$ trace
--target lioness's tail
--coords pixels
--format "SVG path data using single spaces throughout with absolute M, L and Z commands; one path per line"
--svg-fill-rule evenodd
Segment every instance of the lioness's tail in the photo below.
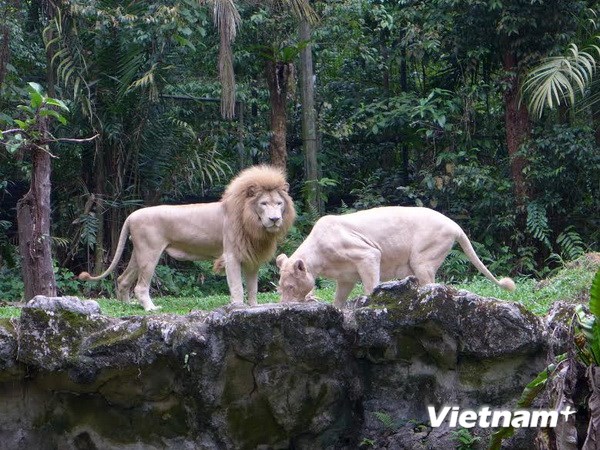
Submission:
M 503 289 L 510 291 L 514 291 L 516 288 L 514 281 L 510 278 L 506 277 L 499 280 L 495 278 L 493 274 L 490 272 L 477 255 L 470 241 L 462 229 L 457 239 L 463 251 L 474 266 L 487 278 Z
M 93 276 L 86 272 L 85 271 L 79 274 L 78 279 L 86 281 L 95 281 L 100 280 L 104 278 L 112 272 L 116 267 L 121 258 L 126 242 L 129 232 L 129 218 L 127 218 L 124 223 L 120 233 L 118 245 L 116 249 L 115 254 L 113 260 L 108 268 L 101 274 L 97 276 Z

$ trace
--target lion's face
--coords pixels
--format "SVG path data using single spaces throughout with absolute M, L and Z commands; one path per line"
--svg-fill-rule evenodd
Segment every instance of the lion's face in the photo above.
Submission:
M 303 260 L 290 260 L 286 255 L 282 254 L 277 257 L 276 262 L 280 270 L 280 277 L 278 290 L 281 295 L 281 303 L 304 301 L 306 297 L 315 287 L 315 278 L 309 273 Z
M 254 211 L 257 215 L 263 227 L 270 233 L 278 233 L 281 229 L 286 206 L 284 199 L 277 191 L 269 191 L 257 195 L 254 201 Z

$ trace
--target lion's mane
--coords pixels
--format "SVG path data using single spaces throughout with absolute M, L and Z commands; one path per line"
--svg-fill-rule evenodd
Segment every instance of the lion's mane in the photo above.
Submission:
M 233 243 L 243 264 L 249 264 L 256 267 L 272 258 L 275 252 L 278 240 L 285 236 L 294 222 L 296 214 L 293 202 L 288 193 L 289 186 L 286 180 L 285 172 L 281 169 L 266 165 L 260 165 L 248 168 L 242 171 L 230 182 L 221 199 L 225 209 L 224 227 L 229 236 L 233 238 Z M 268 232 L 261 223 L 253 207 L 256 201 L 263 193 L 275 191 L 282 197 L 285 207 L 282 216 L 282 225 L 277 233 Z M 215 269 L 221 268 L 222 257 L 215 264 Z

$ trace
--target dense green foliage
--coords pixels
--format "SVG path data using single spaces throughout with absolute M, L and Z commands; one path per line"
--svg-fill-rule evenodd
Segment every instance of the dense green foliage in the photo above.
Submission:
M 599 249 L 600 167 L 598 117 L 592 108 L 561 109 L 530 118 L 527 136 L 517 156 L 525 161 L 521 174 L 526 185 L 524 202 L 515 197 L 515 175 L 507 147 L 506 93 L 515 70 L 520 76 L 547 56 L 562 54 L 572 42 L 589 36 L 589 20 L 598 8 L 598 2 L 545 0 L 500 2 L 467 0 L 395 1 L 346 0 L 313 3 L 320 19 L 313 32 L 319 138 L 320 185 L 326 212 L 336 213 L 382 205 L 421 205 L 437 209 L 457 221 L 465 229 L 485 263 L 495 274 L 542 278 L 583 253 Z M 233 48 L 238 106 L 236 120 L 222 120 L 219 108 L 220 85 L 218 76 L 219 34 L 212 23 L 210 5 L 192 0 L 137 1 L 133 2 L 68 0 L 49 11 L 45 1 L 0 2 L 0 130 L 15 127 L 23 117 L 15 106 L 23 101 L 26 83 L 33 80 L 47 87 L 49 80 L 71 112 L 68 124 L 55 132 L 60 137 L 100 137 L 92 143 L 54 144 L 52 239 L 59 293 L 92 296 L 113 296 L 113 281 L 84 285 L 73 278 L 83 269 L 97 273 L 111 260 L 120 226 L 127 214 L 143 205 L 216 200 L 238 167 L 269 160 L 269 93 L 265 78 L 265 59 L 274 58 L 294 62 L 305 43 L 298 40 L 295 16 L 276 1 L 274 8 L 255 2 L 237 2 L 242 20 Z M 29 156 L 0 143 L 0 300 L 18 300 L 23 292 L 16 243 L 15 206 L 30 178 Z M 288 101 L 288 172 L 300 219 L 280 250 L 291 253 L 310 229 L 317 215 L 303 205 L 304 159 L 301 148 L 301 102 L 293 79 Z M 194 297 L 226 293 L 224 278 L 211 275 L 208 263 L 177 263 L 165 257 L 155 277 L 154 295 Z M 475 271 L 459 250 L 453 251 L 440 272 L 440 279 L 454 283 L 471 277 Z M 273 292 L 277 277 L 273 264 L 261 269 L 260 290 Z M 507 67 L 507 57 L 516 54 L 518 62 Z

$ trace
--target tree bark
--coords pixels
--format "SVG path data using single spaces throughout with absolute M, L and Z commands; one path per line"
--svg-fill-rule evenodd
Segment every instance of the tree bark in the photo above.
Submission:
M 310 210 L 318 213 L 322 213 L 322 203 L 320 200 L 318 157 L 317 134 L 314 83 L 314 72 L 311 46 L 307 45 L 300 53 L 301 65 L 301 88 L 302 110 L 302 131 L 305 173 L 306 191 L 305 197 L 306 203 Z M 305 20 L 300 21 L 300 31 L 299 35 L 301 41 L 309 41 L 311 36 L 311 31 L 309 23 Z
M 591 106 L 592 116 L 592 124 L 594 131 L 594 138 L 596 145 L 600 145 L 600 102 L 592 102 Z M 591 89 L 591 98 L 597 98 L 598 95 L 600 95 L 600 88 L 597 87 L 596 83 L 592 83 L 590 87 Z
M 238 127 L 237 125 L 238 141 L 237 147 L 238 155 L 238 167 L 240 171 L 245 168 L 247 164 L 246 160 L 247 160 L 245 147 L 244 144 L 244 108 L 245 110 L 244 102 L 240 101 L 236 101 L 236 115 L 238 118 Z
M 285 168 L 287 163 L 287 149 L 286 145 L 287 131 L 286 127 L 287 123 L 287 115 L 286 102 L 289 80 L 293 72 L 293 64 L 277 61 L 267 60 L 266 67 L 266 74 L 270 95 L 271 115 L 270 113 L 271 135 L 269 148 L 271 164 L 278 167 Z
M 56 296 L 56 282 L 54 274 L 51 247 L 50 225 L 51 167 L 51 157 L 46 145 L 42 144 L 49 136 L 47 119 L 39 117 L 39 125 L 40 141 L 28 146 L 27 151 L 31 156 L 32 165 L 30 187 L 28 192 L 17 204 L 17 220 L 22 273 L 24 285 L 24 300 L 28 301 L 36 295 Z M 51 45 L 46 48 L 46 65 L 47 90 L 50 97 L 55 97 L 54 75 L 51 63 L 54 53 L 54 49 Z M 44 13 L 50 21 L 54 16 L 54 5 L 50 2 L 45 5 Z M 52 35 L 45 35 L 46 39 L 51 39 Z
M 105 248 L 104 244 L 105 232 L 105 218 L 103 201 L 105 197 L 105 166 L 103 158 L 104 154 L 102 149 L 103 142 L 99 139 L 96 140 L 95 177 L 95 200 L 94 209 L 98 223 L 98 227 L 96 233 L 96 242 L 94 250 L 94 260 L 93 273 L 102 273 L 104 270 L 104 258 Z
M 10 38 L 9 29 L 7 25 L 0 25 L 0 93 L 2 90 L 9 60 L 10 54 L 9 40 Z M 6 16 L 5 12 L 3 19 L 5 20 Z
M 36 295 L 56 296 L 56 285 L 52 263 L 50 229 L 50 194 L 51 184 L 50 180 L 51 166 L 51 159 L 48 153 L 34 146 L 29 146 L 32 157 L 32 169 L 30 189 L 26 195 L 17 202 L 17 214 L 20 256 L 22 261 L 21 265 L 24 284 L 24 300 L 28 301 Z M 46 126 L 45 122 L 42 126 Z
M 525 181 L 523 171 L 527 164 L 526 159 L 522 156 L 516 155 L 520 148 L 529 136 L 530 130 L 529 114 L 524 103 L 520 102 L 519 93 L 519 73 L 518 62 L 515 54 L 511 50 L 506 50 L 503 55 L 503 65 L 508 74 L 507 81 L 507 88 L 504 94 L 506 138 L 507 148 L 510 159 L 511 174 L 514 185 L 514 190 L 517 207 L 523 207 L 529 195 L 528 188 Z
M 401 147 L 402 163 L 402 182 L 404 186 L 408 186 L 409 182 L 409 149 L 406 143 L 406 137 L 404 134 L 402 141 Z M 408 92 L 408 79 L 407 56 L 406 48 L 404 46 L 401 51 L 400 70 L 400 84 L 402 92 Z

